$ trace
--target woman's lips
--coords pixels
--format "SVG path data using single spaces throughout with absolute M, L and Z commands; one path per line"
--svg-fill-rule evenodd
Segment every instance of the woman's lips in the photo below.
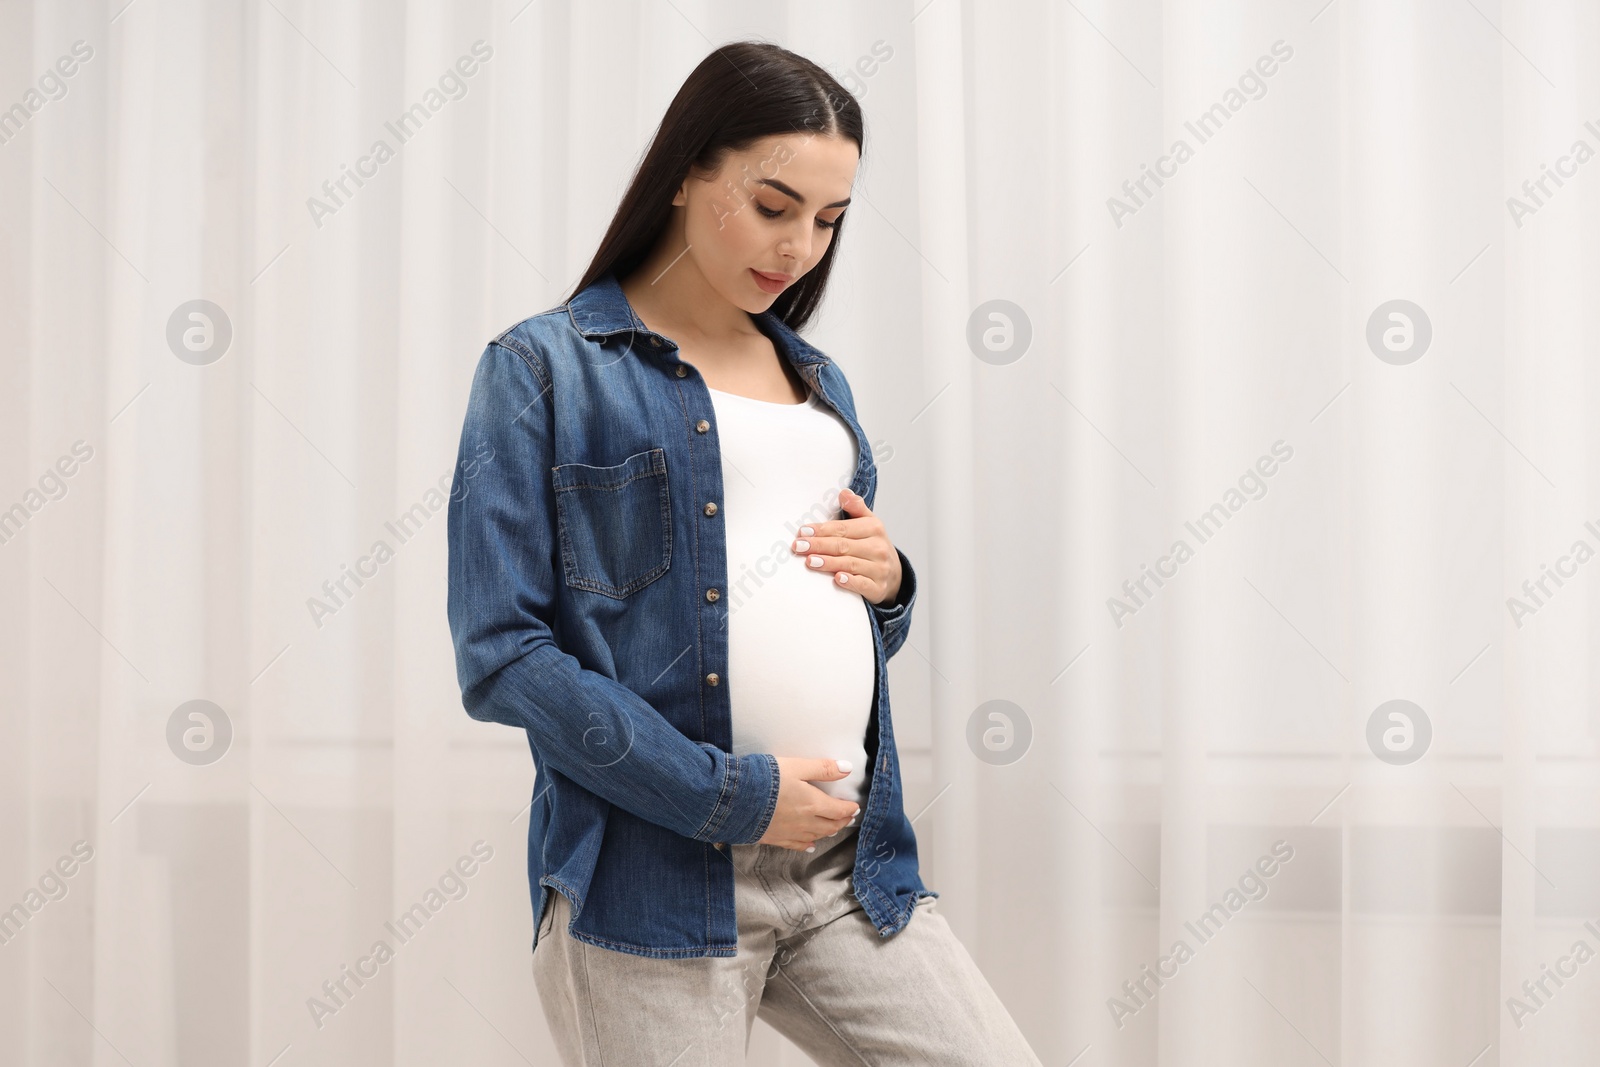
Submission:
M 752 269 L 750 271 L 758 286 L 766 292 L 775 294 L 780 292 L 790 284 L 791 279 L 781 275 L 771 275 Z

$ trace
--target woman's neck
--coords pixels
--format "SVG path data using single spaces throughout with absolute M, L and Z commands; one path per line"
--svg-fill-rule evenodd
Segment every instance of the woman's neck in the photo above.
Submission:
M 733 343 L 760 333 L 748 312 L 730 302 L 710 285 L 688 257 L 664 243 L 637 269 L 619 281 L 631 306 L 648 327 L 676 340 L 715 344 Z

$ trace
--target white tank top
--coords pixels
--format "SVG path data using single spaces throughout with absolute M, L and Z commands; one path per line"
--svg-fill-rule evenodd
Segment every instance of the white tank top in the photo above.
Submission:
M 830 795 L 863 804 L 867 764 L 865 737 L 872 709 L 876 664 L 871 624 L 859 594 L 837 584 L 833 572 L 810 568 L 790 547 L 802 525 L 840 518 L 839 490 L 849 485 L 859 457 L 854 433 L 839 415 L 817 398 L 796 405 L 768 402 L 711 389 L 721 453 L 725 501 L 721 508 L 727 540 L 729 668 L 733 753 L 851 760 L 854 766 L 848 778 L 812 784 Z

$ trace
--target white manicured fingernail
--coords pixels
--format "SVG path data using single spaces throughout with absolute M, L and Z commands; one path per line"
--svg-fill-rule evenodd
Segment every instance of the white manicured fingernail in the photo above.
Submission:
M 798 540 L 796 543 L 796 550 L 801 553 L 809 551 L 809 542 L 805 540 Z
M 813 556 L 808 559 L 808 565 L 813 568 L 819 568 L 823 566 L 823 559 L 819 556 Z
M 811 846 L 804 850 L 808 853 L 814 853 L 816 850 L 815 846 Z
M 836 761 L 838 768 L 841 772 L 848 773 L 852 771 L 853 767 L 853 763 L 848 760 L 840 760 Z

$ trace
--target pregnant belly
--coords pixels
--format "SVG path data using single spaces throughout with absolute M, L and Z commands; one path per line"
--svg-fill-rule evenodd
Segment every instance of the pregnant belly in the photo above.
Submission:
M 872 710 L 876 663 L 870 619 L 860 595 L 836 585 L 831 574 L 806 569 L 802 557 L 791 556 L 780 563 L 772 577 L 759 579 L 750 571 L 735 586 L 729 617 L 729 678 L 734 754 L 765 752 L 778 756 L 849 759 L 854 766 L 849 778 L 813 784 L 840 799 L 863 802 L 867 767 L 865 735 Z

